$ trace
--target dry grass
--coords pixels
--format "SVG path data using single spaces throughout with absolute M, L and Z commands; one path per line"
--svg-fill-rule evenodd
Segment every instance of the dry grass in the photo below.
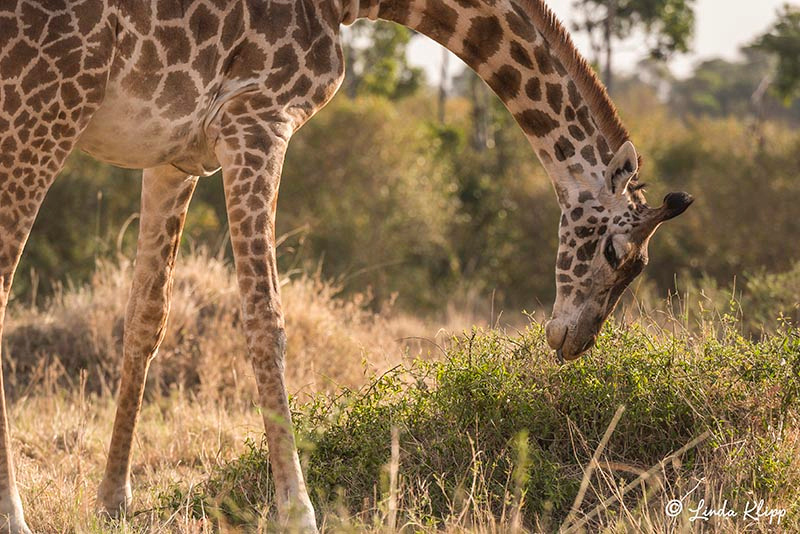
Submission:
M 40 394 L 15 402 L 11 414 L 13 429 L 13 447 L 17 454 L 18 477 L 29 523 L 36 532 L 106 532 L 108 527 L 98 522 L 93 511 L 95 492 L 102 475 L 114 412 L 113 398 L 105 396 L 82 396 L 79 391 L 61 389 L 48 396 Z M 258 439 L 262 432 L 261 419 L 255 409 L 245 410 L 192 398 L 176 392 L 172 395 L 151 400 L 143 410 L 134 448 L 133 483 L 135 488 L 133 509 L 145 515 L 136 522 L 138 531 L 155 531 L 156 523 L 147 521 L 147 510 L 155 506 L 158 492 L 175 482 L 189 484 L 199 482 L 216 465 L 241 453 L 246 437 Z
M 6 323 L 4 351 L 8 365 L 5 384 L 13 397 L 25 397 L 42 384 L 49 392 L 54 383 L 73 389 L 79 385 L 79 371 L 87 371 L 87 391 L 108 396 L 114 391 L 122 355 L 123 320 L 132 265 L 122 256 L 117 263 L 102 262 L 86 286 L 62 288 L 41 308 L 13 302 Z M 287 382 L 290 393 L 302 396 L 362 385 L 367 377 L 403 362 L 407 353 L 427 352 L 442 334 L 472 324 L 453 311 L 444 329 L 435 329 L 413 316 L 371 313 L 369 295 L 359 295 L 347 300 L 337 299 L 338 287 L 310 275 L 282 280 L 282 296 L 290 341 L 287 357 Z M 255 392 L 239 318 L 238 291 L 232 271 L 226 263 L 201 251 L 180 258 L 175 280 L 168 331 L 148 376 L 148 395 L 176 388 L 189 390 L 202 399 L 244 399 L 248 404 Z

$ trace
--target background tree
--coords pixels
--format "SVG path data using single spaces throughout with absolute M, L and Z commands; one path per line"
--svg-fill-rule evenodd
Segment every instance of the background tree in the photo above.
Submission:
M 787 105 L 800 94 L 800 7 L 786 4 L 778 15 L 778 19 L 771 29 L 756 41 L 755 47 L 774 57 L 777 63 L 772 87 L 775 93 L 781 97 Z
M 765 54 L 751 48 L 742 50 L 743 60 L 734 61 L 718 58 L 707 60 L 698 64 L 690 77 L 673 82 L 670 98 L 672 106 L 684 116 L 689 115 L 723 117 L 732 115 L 743 116 L 751 115 L 753 111 L 753 97 L 764 79 L 770 72 L 769 60 Z
M 573 24 L 574 30 L 586 32 L 590 37 L 598 65 L 602 64 L 603 79 L 610 91 L 613 87 L 613 62 L 614 40 L 624 40 L 637 30 L 644 30 L 647 37 L 650 56 L 657 59 L 665 59 L 676 52 L 687 52 L 694 29 L 694 0 L 575 0 L 574 5 L 580 13 L 580 18 Z
M 477 152 L 481 152 L 488 148 L 494 146 L 494 137 L 492 129 L 492 111 L 491 107 L 493 95 L 490 89 L 471 69 L 467 68 L 453 78 L 453 94 L 466 99 L 471 103 L 471 125 L 470 140 L 471 148 Z
M 800 125 L 800 98 L 790 102 L 786 101 L 784 95 L 773 87 L 775 76 L 775 66 L 766 52 L 758 46 L 751 46 L 740 49 L 741 59 L 732 61 L 720 58 L 709 59 L 698 64 L 691 75 L 683 79 L 671 80 L 669 94 L 669 107 L 682 117 L 705 116 L 721 118 L 733 116 L 760 124 L 766 122 L 780 122 L 792 126 Z
M 345 89 L 348 96 L 353 99 L 358 95 L 379 95 L 393 100 L 415 93 L 425 82 L 423 69 L 410 66 L 406 55 L 407 46 L 415 33 L 402 26 L 384 21 L 372 22 L 361 20 L 352 25 L 348 30 L 345 42 L 346 68 Z

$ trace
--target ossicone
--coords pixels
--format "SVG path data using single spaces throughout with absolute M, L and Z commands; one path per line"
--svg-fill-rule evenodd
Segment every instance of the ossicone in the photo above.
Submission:
M 674 192 L 667 194 L 664 198 L 664 204 L 662 208 L 663 211 L 662 220 L 669 220 L 682 214 L 693 203 L 694 199 L 692 196 L 685 192 Z

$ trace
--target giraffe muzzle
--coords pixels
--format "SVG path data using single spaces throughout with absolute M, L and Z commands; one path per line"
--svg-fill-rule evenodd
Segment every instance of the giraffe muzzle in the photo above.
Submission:
M 587 331 L 582 329 L 575 325 L 569 326 L 560 320 L 556 319 L 551 319 L 545 326 L 546 337 L 548 344 L 555 352 L 560 363 L 575 360 L 594 346 L 597 339 L 597 333 L 594 329 Z
M 545 332 L 548 345 L 554 350 L 560 352 L 567 337 L 568 331 L 568 327 L 562 322 L 557 319 L 551 319 L 545 326 Z

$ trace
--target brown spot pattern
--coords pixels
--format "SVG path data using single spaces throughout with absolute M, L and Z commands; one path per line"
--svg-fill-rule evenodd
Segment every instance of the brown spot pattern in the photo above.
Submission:
M 469 30 L 463 42 L 463 55 L 468 64 L 473 65 L 478 65 L 485 62 L 496 53 L 499 51 L 503 33 L 499 20 L 496 16 L 480 16 L 473 19 Z
M 508 100 L 516 97 L 520 91 L 522 77 L 520 71 L 509 65 L 503 65 L 497 72 L 492 75 L 489 84 L 501 99 Z
M 516 116 L 518 122 L 524 131 L 528 134 L 537 137 L 543 137 L 556 129 L 559 125 L 558 121 L 546 113 L 540 110 L 527 110 Z

